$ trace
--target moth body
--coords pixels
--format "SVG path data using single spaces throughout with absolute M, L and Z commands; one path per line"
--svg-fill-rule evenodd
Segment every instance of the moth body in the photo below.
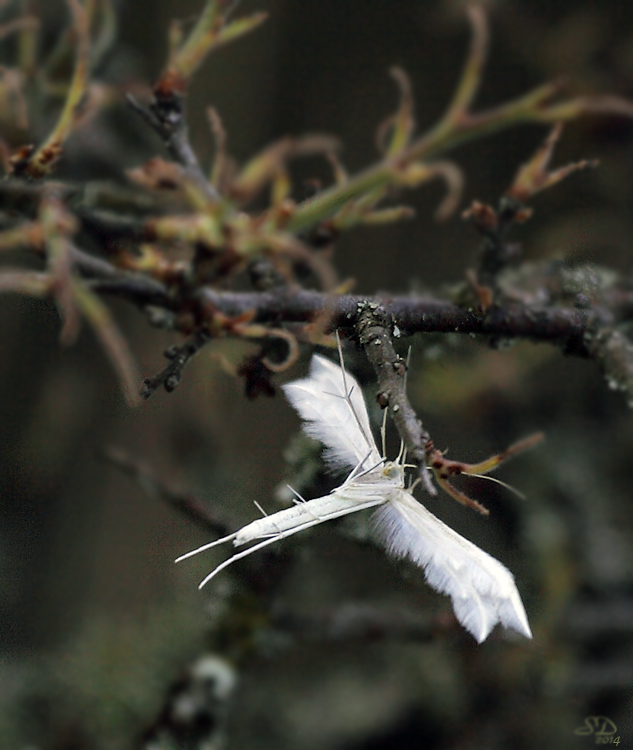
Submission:
M 237 547 L 261 539 L 290 532 L 309 526 L 314 525 L 387 502 L 390 496 L 388 491 L 396 491 L 402 488 L 404 483 L 404 474 L 401 466 L 390 461 L 376 470 L 356 478 L 353 477 L 327 495 L 305 501 L 298 501 L 291 507 L 255 520 L 238 531 L 233 538 L 233 545 Z
M 200 588 L 226 567 L 268 545 L 305 529 L 351 513 L 379 506 L 374 516 L 374 525 L 388 552 L 397 557 L 407 557 L 424 570 L 427 581 L 434 589 L 451 597 L 455 614 L 460 623 L 481 643 L 498 623 L 531 638 L 529 623 L 512 575 L 502 564 L 453 530 L 432 514 L 405 489 L 405 468 L 400 461 L 388 462 L 380 455 L 371 433 L 367 411 L 358 382 L 340 367 L 316 355 L 312 359 L 310 377 L 283 386 L 286 396 L 303 419 L 305 431 L 325 445 L 324 458 L 333 469 L 352 469 L 346 480 L 328 495 L 305 501 L 298 501 L 294 506 L 255 520 L 234 533 L 198 548 L 178 558 L 177 562 L 231 540 L 236 547 L 251 545 L 218 565 L 200 584 Z

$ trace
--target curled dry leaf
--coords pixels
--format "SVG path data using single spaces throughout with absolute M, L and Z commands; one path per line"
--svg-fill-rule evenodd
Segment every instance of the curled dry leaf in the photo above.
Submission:
M 550 172 L 548 169 L 555 146 L 560 137 L 563 127 L 562 123 L 557 123 L 543 143 L 536 151 L 531 159 L 519 168 L 512 185 L 508 190 L 507 194 L 521 203 L 525 203 L 535 194 L 549 188 L 563 180 L 572 173 L 591 167 L 597 166 L 598 162 L 594 160 L 583 160 L 565 166 Z

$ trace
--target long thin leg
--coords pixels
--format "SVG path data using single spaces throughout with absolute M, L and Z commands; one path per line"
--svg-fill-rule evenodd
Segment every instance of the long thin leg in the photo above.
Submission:
M 364 471 L 360 474 L 356 474 L 362 467 L 365 462 L 370 456 L 374 449 L 371 449 L 361 461 L 354 467 L 346 479 L 342 486 L 363 475 L 371 471 L 383 462 L 382 460 L 377 464 L 370 469 Z
M 237 532 L 234 533 L 229 535 L 221 538 L 210 543 L 206 544 L 187 553 L 177 558 L 174 563 L 176 563 L 196 555 L 205 551 L 211 548 L 236 538 Z
M 254 500 L 254 504 L 258 509 L 261 513 L 263 517 L 268 517 L 269 514 L 267 513 L 266 512 L 258 501 Z
M 286 484 L 286 485 L 291 492 L 295 495 L 295 499 L 293 499 L 293 503 L 296 505 L 301 505 L 307 502 L 305 498 L 293 488 L 288 484 Z
M 354 477 L 354 479 L 358 479 L 370 473 L 379 466 L 384 463 L 384 459 L 382 459 L 374 465 L 367 469 L 361 473 Z

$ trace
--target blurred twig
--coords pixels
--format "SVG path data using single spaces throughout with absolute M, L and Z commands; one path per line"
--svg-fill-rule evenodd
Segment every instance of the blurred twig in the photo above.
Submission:
M 526 122 L 558 124 L 591 113 L 607 113 L 633 118 L 633 102 L 614 96 L 587 96 L 552 104 L 553 97 L 561 91 L 561 81 L 555 81 L 544 85 L 510 102 L 480 113 L 471 113 L 470 109 L 481 81 L 487 46 L 488 30 L 484 10 L 479 6 L 472 6 L 468 12 L 474 34 L 471 49 L 455 94 L 443 118 L 427 133 L 414 140 L 404 141 L 401 150 L 396 154 L 389 154 L 385 160 L 369 168 L 340 185 L 336 185 L 303 202 L 294 212 L 288 225 L 295 232 L 326 219 L 336 213 L 345 202 L 389 184 L 418 185 L 434 177 L 435 173 L 430 169 L 437 157 L 463 143 Z
M 148 399 L 155 390 L 162 385 L 167 392 L 171 392 L 180 384 L 183 370 L 195 354 L 212 338 L 207 330 L 201 329 L 192 334 L 182 346 L 169 348 L 164 354 L 170 361 L 169 365 L 154 377 L 145 379 L 141 391 L 142 398 Z
M 14 160 L 13 165 L 15 174 L 38 179 L 50 174 L 62 153 L 63 144 L 72 131 L 76 121 L 79 107 L 85 95 L 88 86 L 89 60 L 89 23 L 85 8 L 78 0 L 67 0 L 72 14 L 77 40 L 77 50 L 74 74 L 64 106 L 56 125 L 45 141 L 35 150 L 28 148 L 19 151 Z
M 213 534 L 223 535 L 227 534 L 227 527 L 224 522 L 214 517 L 204 505 L 194 496 L 189 493 L 174 489 L 158 478 L 153 470 L 145 463 L 133 457 L 123 449 L 115 446 L 109 446 L 103 449 L 103 457 L 128 476 L 136 481 L 149 496 L 167 504 L 176 510 L 202 529 Z

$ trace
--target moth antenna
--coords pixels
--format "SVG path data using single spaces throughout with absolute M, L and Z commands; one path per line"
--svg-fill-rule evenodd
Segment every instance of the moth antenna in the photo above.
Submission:
M 208 543 L 185 554 L 179 557 L 174 562 L 177 563 L 203 552 L 213 547 L 221 544 L 225 542 L 233 539 L 237 536 L 237 532 L 234 533 L 216 540 L 210 543 Z
M 515 488 L 507 483 L 495 477 L 484 474 L 480 474 L 474 473 L 467 476 L 473 476 L 493 482 L 498 484 L 502 486 L 514 494 L 522 500 L 527 500 L 526 496 Z
M 386 457 L 386 431 L 387 413 L 388 409 L 384 409 L 381 430 L 382 452 L 383 458 Z
M 343 355 L 341 343 L 339 333 L 337 328 L 335 331 L 335 335 L 337 343 L 340 365 L 342 372 L 342 376 L 344 389 L 347 394 L 346 374 Z
M 337 346 L 341 368 L 344 369 L 344 362 L 343 358 L 342 347 L 339 334 L 338 329 L 335 329 L 335 337 L 337 342 Z
M 254 504 L 264 517 L 268 517 L 268 515 L 258 501 L 254 500 Z
M 342 348 L 337 328 L 335 332 L 337 343 L 344 391 L 346 395 L 344 396 L 326 391 L 323 391 L 324 394 L 339 398 L 343 398 L 347 404 L 356 422 L 359 429 L 368 445 L 374 444 L 373 436 L 367 434 L 363 424 L 355 409 L 351 399 L 351 395 L 354 389 L 354 385 L 348 390 Z

